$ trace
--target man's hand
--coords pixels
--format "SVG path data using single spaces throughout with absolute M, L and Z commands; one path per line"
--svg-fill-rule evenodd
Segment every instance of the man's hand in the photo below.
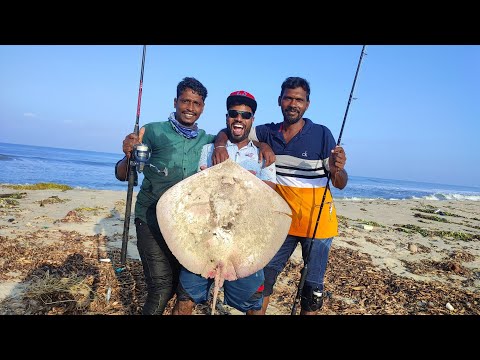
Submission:
M 128 134 L 123 141 L 123 145 L 122 149 L 126 157 L 117 163 L 115 169 L 115 174 L 117 178 L 122 181 L 126 181 L 128 178 L 129 169 L 128 168 L 129 160 L 132 154 L 133 149 L 135 145 L 141 143 L 145 132 L 145 128 L 143 126 L 139 131 L 138 137 L 135 133 Z
M 127 159 L 130 159 L 133 150 L 135 145 L 141 143 L 145 132 L 145 128 L 142 127 L 139 132 L 139 133 L 138 137 L 135 133 L 132 133 L 126 136 L 123 142 L 123 147 L 122 149 L 125 154 L 127 157 Z
M 218 147 L 214 147 L 214 149 L 212 155 L 212 164 L 215 165 L 219 164 L 223 162 L 229 158 L 229 156 L 225 146 L 220 146 Z
M 264 159 L 265 161 L 265 167 L 269 166 L 270 165 L 275 162 L 276 159 L 275 154 L 271 148 L 267 143 L 260 142 L 258 145 L 259 149 L 260 149 L 259 154 L 259 160 L 260 164 Z
M 337 146 L 331 151 L 331 155 L 329 158 L 329 162 L 330 170 L 332 173 L 337 172 L 344 169 L 346 162 L 346 155 L 344 150 L 341 146 Z
M 348 175 L 344 168 L 346 163 L 346 155 L 344 149 L 340 146 L 336 146 L 331 152 L 329 159 L 329 165 L 332 183 L 335 187 L 339 189 L 343 189 L 346 185 L 348 181 Z

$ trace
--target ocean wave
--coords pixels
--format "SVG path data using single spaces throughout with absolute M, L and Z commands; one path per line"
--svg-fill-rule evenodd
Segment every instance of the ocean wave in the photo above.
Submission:
M 435 193 L 435 194 L 424 197 L 424 199 L 431 200 L 449 200 L 466 201 L 464 200 L 471 201 L 480 201 L 480 195 L 469 195 L 452 193 L 446 194 L 439 193 Z
M 334 199 L 338 200 L 353 201 L 366 201 L 387 200 L 391 201 L 414 200 L 426 200 L 445 201 L 449 200 L 458 201 L 480 201 L 480 195 L 475 195 L 453 194 L 445 194 L 438 193 L 424 196 L 409 196 L 401 198 L 376 197 L 376 198 L 369 197 L 365 197 L 351 196 L 352 197 L 344 196 L 334 196 Z
M 11 155 L 8 155 L 0 154 L 0 161 L 9 161 L 16 160 L 16 157 Z

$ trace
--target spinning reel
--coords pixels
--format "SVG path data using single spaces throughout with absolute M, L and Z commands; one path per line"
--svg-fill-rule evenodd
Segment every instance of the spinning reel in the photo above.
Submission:
M 151 156 L 151 152 L 147 145 L 142 143 L 134 146 L 133 155 L 133 160 L 131 163 L 131 165 L 136 167 L 137 172 L 142 173 L 145 166 L 154 168 L 158 173 L 162 173 L 166 176 L 168 176 L 168 170 L 166 167 L 162 170 L 160 170 L 154 165 L 148 162 Z

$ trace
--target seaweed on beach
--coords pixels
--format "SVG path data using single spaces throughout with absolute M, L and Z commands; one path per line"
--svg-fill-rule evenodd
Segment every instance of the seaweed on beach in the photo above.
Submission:
M 465 262 L 471 262 L 475 260 L 475 256 L 468 252 L 466 251 L 456 250 L 449 253 L 449 257 L 455 260 Z
M 418 226 L 410 224 L 400 225 L 402 224 L 394 224 L 395 228 L 396 231 L 400 231 L 408 233 L 418 233 L 425 237 L 428 236 L 432 235 L 432 231 L 430 230 L 424 229 Z
M 69 199 L 60 199 L 58 196 L 54 195 L 56 196 L 51 196 L 46 199 L 40 200 L 35 202 L 35 203 L 39 203 L 40 206 L 44 206 L 48 204 L 54 204 L 63 203 L 71 200 Z
M 26 197 L 27 195 L 27 193 L 25 192 L 16 192 L 18 193 L 14 193 L 0 194 L 0 199 L 22 199 Z
M 447 219 L 439 217 L 440 216 L 430 215 L 424 215 L 419 213 L 415 213 L 414 216 L 415 217 L 429 220 L 441 222 L 448 223 L 451 222 L 447 220 Z
M 104 210 L 107 208 L 98 206 L 96 207 L 83 207 L 75 208 L 74 211 L 81 214 L 90 213 L 91 213 L 94 215 L 98 215 L 98 214 L 100 210 Z
M 378 223 L 379 222 L 365 220 L 361 219 L 357 219 L 356 221 L 360 224 L 369 225 L 381 228 L 385 228 L 385 226 Z
M 19 283 L 20 295 L 13 295 L 0 302 L 0 314 L 55 314 L 59 315 L 100 314 L 139 314 L 144 299 L 145 285 L 140 261 L 128 259 L 124 273 L 116 273 L 112 262 L 120 259 L 119 251 L 104 251 L 107 239 L 102 235 L 86 236 L 73 231 L 59 231 L 51 232 L 39 230 L 35 232 L 26 234 L 15 242 L 5 237 L 0 237 L 0 252 L 9 256 L 0 266 L 1 279 L 7 280 L 20 274 L 23 280 Z M 99 261 L 102 259 L 111 259 L 110 262 Z M 48 238 L 48 242 L 41 241 Z
M 64 191 L 73 189 L 73 187 L 64 184 L 50 183 L 46 182 L 42 182 L 40 183 L 25 185 L 2 185 L 3 187 L 10 188 L 18 190 L 60 190 Z
M 344 226 L 345 227 L 349 226 L 348 225 L 348 220 L 352 220 L 346 217 L 341 215 L 337 215 L 338 223 Z
M 455 231 L 435 230 L 431 230 L 422 228 L 418 226 L 410 224 L 403 224 L 405 225 L 398 224 L 394 224 L 395 230 L 410 233 L 418 233 L 425 237 L 430 237 L 437 236 L 443 238 L 450 238 L 455 240 L 468 241 L 480 240 L 480 234 L 473 234 Z
M 105 236 L 84 236 L 75 232 L 57 231 L 55 244 L 45 245 L 39 240 L 53 233 L 38 231 L 28 235 L 24 246 L 16 247 L 16 251 L 9 251 L 8 268 L 2 269 L 1 273 L 19 272 L 23 274 L 23 285 L 28 289 L 29 284 L 35 284 L 35 279 L 44 279 L 46 275 L 56 280 L 53 284 L 63 281 L 74 285 L 84 284 L 89 287 L 78 292 L 49 293 L 41 299 L 32 295 L 32 289 L 20 297 L 7 298 L 0 302 L 0 314 L 106 314 L 117 315 L 140 314 L 146 293 L 141 262 L 129 258 L 123 271 L 118 272 L 120 253 L 119 249 L 105 251 L 100 250 L 108 240 Z M 354 250 L 332 246 L 326 277 L 324 306 L 319 314 L 480 314 L 480 294 L 467 291 L 455 282 L 445 284 L 437 281 L 424 282 L 402 277 L 374 266 L 369 255 Z M 302 262 L 292 258 L 278 278 L 277 285 L 272 296 L 270 310 L 276 314 L 290 314 L 300 277 Z M 209 303 L 195 306 L 194 314 L 208 314 L 210 310 Z M 12 242 L 3 237 L 0 241 L 0 251 L 12 249 Z M 231 315 L 232 309 L 219 303 L 219 314 Z M 171 314 L 174 298 L 168 304 L 165 314 Z M 451 302 L 455 310 L 448 310 L 444 305 Z M 37 281 L 36 295 L 42 292 Z M 439 264 L 436 271 L 444 271 Z M 102 263 L 101 259 L 111 259 Z
M 84 222 L 85 220 L 82 214 L 81 214 L 74 210 L 72 210 L 68 212 L 64 218 L 57 220 L 54 221 L 54 224 L 62 222 L 64 223 L 77 222 Z
M 11 208 L 15 207 L 19 205 L 19 201 L 14 199 L 8 198 L 0 198 L 0 208 Z
M 90 236 L 57 228 L 51 228 L 0 236 L 0 280 L 5 283 L 18 282 L 10 296 L 0 301 L 0 314 L 88 315 L 93 314 L 120 315 L 140 315 L 146 295 L 146 287 L 141 261 L 127 257 L 125 266 L 120 270 L 120 249 L 107 247 L 108 243 L 118 240 L 121 234 L 115 233 L 109 237 L 98 234 Z M 445 254 L 441 260 L 418 260 L 414 254 L 409 262 L 403 262 L 407 276 L 401 276 L 373 262 L 371 256 L 362 252 L 362 248 L 352 239 L 347 241 L 355 249 L 332 245 L 325 280 L 324 305 L 319 315 L 348 314 L 411 314 L 469 314 L 480 315 L 480 292 L 471 290 L 480 279 L 480 270 L 466 263 L 476 261 L 475 256 L 470 251 L 457 249 Z M 292 257 L 279 277 L 266 314 L 289 315 L 297 292 L 303 262 L 297 257 Z M 240 313 L 218 301 L 216 313 L 227 315 Z M 194 314 L 210 314 L 210 301 L 195 307 Z M 415 233 L 419 227 L 398 225 L 401 229 Z M 382 241 L 372 235 L 364 238 L 366 242 L 373 243 Z M 175 297 L 168 304 L 164 314 L 171 314 Z M 429 248 L 415 241 L 417 248 L 426 253 Z M 341 236 L 346 238 L 349 231 L 341 226 Z M 429 231 L 427 236 L 435 236 L 435 231 Z M 453 307 L 454 311 L 446 307 L 447 302 Z M 426 281 L 417 280 L 421 274 Z
M 322 313 L 327 314 L 462 314 L 480 314 L 480 293 L 473 293 L 462 288 L 462 283 L 449 282 L 443 283 L 434 280 L 426 282 L 398 276 L 387 270 L 374 267 L 369 255 L 349 249 L 332 247 L 326 278 L 326 290 L 331 293 L 331 298 L 325 301 Z M 451 311 L 446 308 L 447 301 L 451 303 L 455 310 Z M 441 266 L 446 266 L 447 262 L 442 265 L 438 265 L 438 271 L 445 271 Z
M 443 216 L 458 217 L 464 218 L 464 216 L 459 215 L 445 211 L 441 211 L 430 205 L 425 208 L 411 208 L 411 210 L 416 211 L 432 214 L 434 214 L 441 213 Z

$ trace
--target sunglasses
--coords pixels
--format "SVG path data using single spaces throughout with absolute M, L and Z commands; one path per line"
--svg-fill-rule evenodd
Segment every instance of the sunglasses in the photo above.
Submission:
M 240 114 L 243 119 L 249 119 L 254 115 L 250 112 L 246 111 L 228 110 L 228 116 L 231 118 L 235 118 Z

